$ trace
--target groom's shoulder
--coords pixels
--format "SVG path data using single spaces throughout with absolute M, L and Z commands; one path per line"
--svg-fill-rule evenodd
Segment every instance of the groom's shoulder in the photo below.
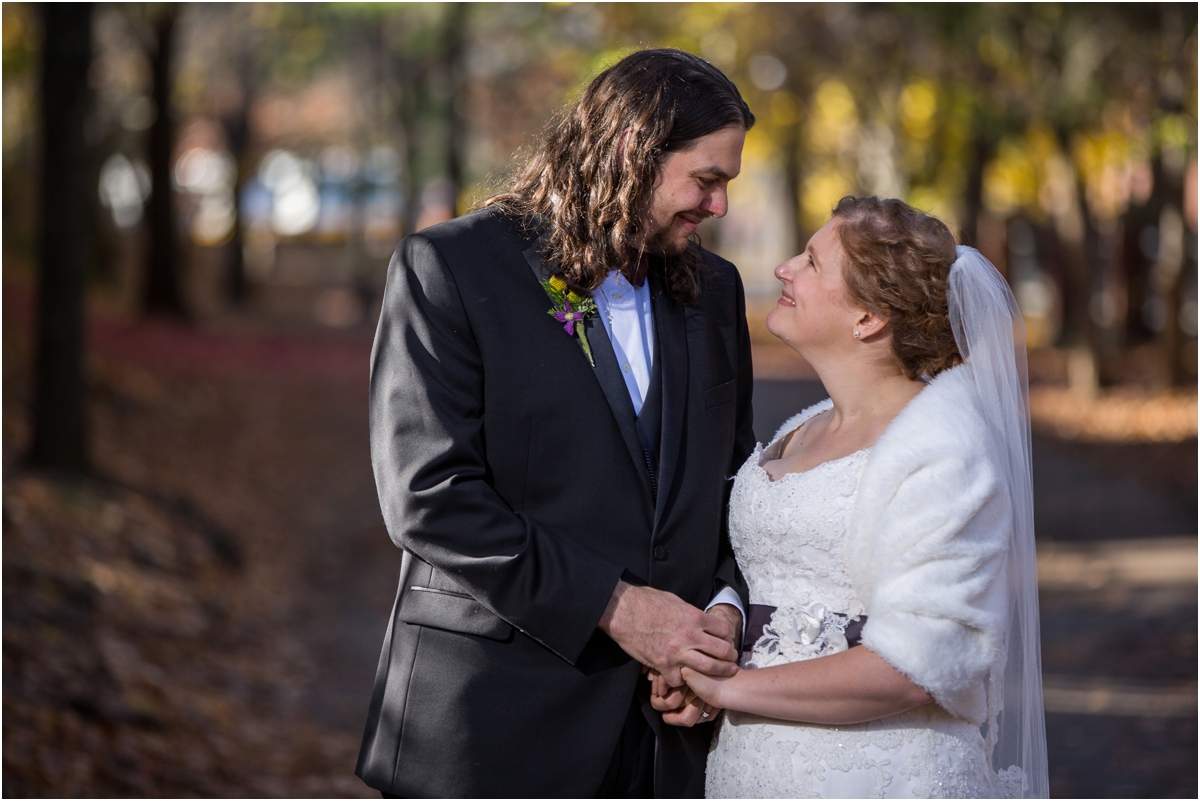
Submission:
M 700 248 L 702 268 L 700 272 L 701 288 L 702 293 L 707 290 L 723 294 L 734 290 L 740 286 L 740 275 L 734 264 L 710 250 Z
M 411 236 L 429 241 L 447 261 L 467 258 L 473 260 L 509 251 L 518 255 L 536 239 L 536 235 L 527 230 L 521 219 L 495 206 L 489 206 L 423 229 Z
M 715 280 L 723 282 L 735 282 L 738 278 L 738 272 L 734 264 L 710 250 L 700 247 L 701 260 L 706 272 Z

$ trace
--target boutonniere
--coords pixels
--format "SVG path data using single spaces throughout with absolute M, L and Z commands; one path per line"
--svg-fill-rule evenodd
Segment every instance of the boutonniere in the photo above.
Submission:
M 581 295 L 569 289 L 565 281 L 556 275 L 547 280 L 541 280 L 540 283 L 555 304 L 547 313 L 563 324 L 564 331 L 570 336 L 575 336 L 593 368 L 595 364 L 586 335 L 584 324 L 585 318 L 597 313 L 596 304 L 591 297 Z

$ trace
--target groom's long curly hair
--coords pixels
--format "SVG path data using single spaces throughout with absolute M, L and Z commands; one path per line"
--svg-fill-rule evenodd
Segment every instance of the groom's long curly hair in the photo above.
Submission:
M 727 127 L 751 128 L 756 120 L 734 84 L 722 72 L 698 57 L 672 48 L 637 51 L 595 77 L 577 103 L 551 122 L 534 152 L 519 169 L 505 191 L 485 201 L 523 219 L 529 229 L 549 234 L 543 255 L 574 290 L 594 291 L 614 267 L 630 275 L 646 251 L 648 214 L 663 160 L 669 153 L 686 150 L 700 138 Z M 663 278 L 673 301 L 686 304 L 695 300 L 699 292 L 700 249 L 689 246 L 681 254 L 665 256 Z

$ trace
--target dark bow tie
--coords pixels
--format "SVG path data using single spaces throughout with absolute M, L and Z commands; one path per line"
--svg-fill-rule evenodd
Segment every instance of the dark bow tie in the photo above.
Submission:
M 649 259 L 648 255 L 643 253 L 636 264 L 627 266 L 622 272 L 633 286 L 640 288 L 644 282 L 647 276 L 649 268 Z

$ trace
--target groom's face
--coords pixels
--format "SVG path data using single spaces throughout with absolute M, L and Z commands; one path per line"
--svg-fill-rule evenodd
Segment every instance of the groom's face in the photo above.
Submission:
M 689 235 L 694 233 L 701 222 L 708 217 L 724 217 L 728 208 L 727 189 L 729 182 L 739 174 L 746 131 L 740 127 L 724 128 L 695 140 L 689 149 L 669 153 L 663 161 L 651 198 L 647 224 L 648 235 L 647 250 L 668 255 L 680 254 L 686 248 Z

